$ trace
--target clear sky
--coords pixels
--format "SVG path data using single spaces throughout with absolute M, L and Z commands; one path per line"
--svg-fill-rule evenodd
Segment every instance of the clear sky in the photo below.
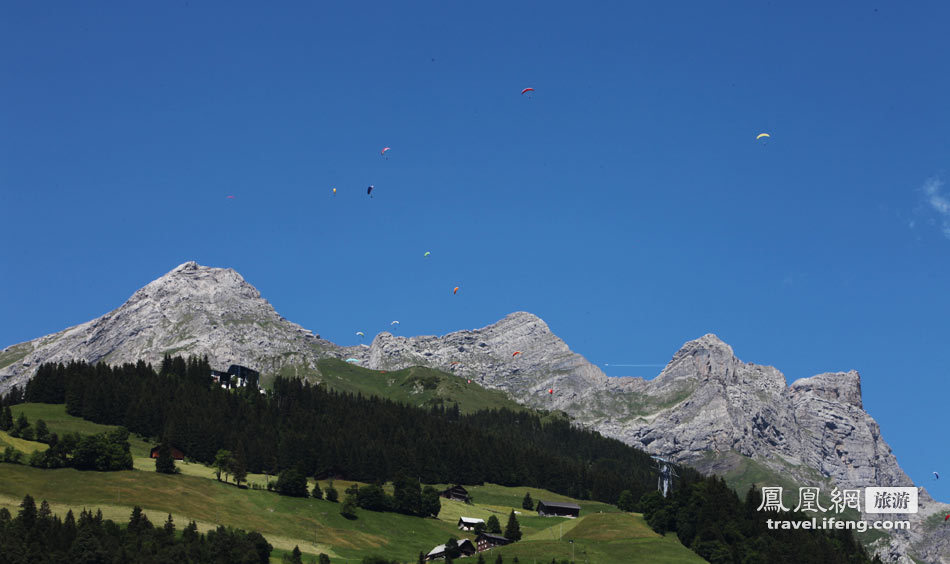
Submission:
M 950 103 L 949 40 L 947 3 L 828 2 L 676 3 L 478 2 L 282 2 L 5 2 L 0 13 L 0 347 L 48 334 L 104 314 L 124 302 L 135 290 L 185 261 L 236 269 L 286 317 L 340 344 L 355 344 L 357 330 L 372 335 L 399 319 L 401 335 L 434 334 L 484 326 L 517 309 L 536 313 L 575 350 L 613 375 L 655 376 L 659 367 L 604 367 L 609 364 L 664 364 L 685 341 L 715 332 L 745 361 L 774 365 L 791 380 L 827 371 L 857 369 L 862 373 L 865 407 L 878 422 L 904 469 L 938 498 L 950 502 L 950 449 L 946 449 L 950 338 Z

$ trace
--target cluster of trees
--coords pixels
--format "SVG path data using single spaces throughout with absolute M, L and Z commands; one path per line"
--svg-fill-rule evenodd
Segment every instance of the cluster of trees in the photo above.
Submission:
M 682 543 L 713 564 L 739 563 L 748 564 L 764 564 L 774 562 L 836 562 L 852 564 L 880 564 L 879 558 L 871 559 L 849 530 L 822 531 L 801 529 L 773 530 L 768 528 L 767 521 L 800 520 L 811 519 L 800 513 L 780 513 L 759 511 L 762 499 L 760 490 L 752 486 L 743 501 L 722 479 L 713 477 L 675 490 L 668 498 L 664 498 L 657 492 L 652 492 L 640 499 L 640 506 L 649 525 L 658 533 L 675 532 Z
M 31 466 L 43 468 L 71 467 L 82 470 L 113 471 L 131 469 L 133 465 L 127 429 L 121 427 L 110 432 L 91 435 L 81 435 L 77 433 L 67 433 L 60 437 L 55 433 L 51 433 L 42 419 L 37 420 L 34 433 L 25 415 L 22 412 L 10 426 L 10 434 L 28 440 L 34 440 L 48 444 L 48 449 L 34 451 L 27 460 Z M 0 458 L 1 462 L 18 463 L 23 461 L 22 453 L 8 446 Z M 0 419 L 7 419 L 10 415 L 9 406 L 4 406 Z
M 274 474 L 293 468 L 305 476 L 340 476 L 371 483 L 387 482 L 399 475 L 419 477 L 423 483 L 494 483 L 542 488 L 578 498 L 614 503 L 625 488 L 638 497 L 656 487 L 652 464 L 648 454 L 591 431 L 573 427 L 566 417 L 497 409 L 462 416 L 456 407 L 422 409 L 378 398 L 338 393 L 295 379 L 277 378 L 270 394 L 262 395 L 253 389 L 225 390 L 211 384 L 209 364 L 204 359 L 166 359 L 157 373 L 145 362 L 114 367 L 77 362 L 43 365 L 26 387 L 26 401 L 65 402 L 69 413 L 100 423 L 122 425 L 144 436 L 165 437 L 192 459 L 214 465 L 218 451 L 227 448 L 235 458 L 242 457 L 248 472 Z M 683 468 L 681 480 L 699 480 L 699 474 Z
M 27 494 L 22 501 L 17 515 L 14 519 L 6 508 L 0 508 L 0 561 L 11 564 L 57 563 L 63 562 L 86 563 L 129 562 L 151 563 L 172 562 L 190 564 L 226 562 L 240 564 L 265 564 L 269 562 L 272 547 L 260 533 L 220 527 L 203 535 L 198 533 L 196 524 L 192 520 L 178 535 L 171 514 L 161 526 L 154 526 L 138 506 L 134 508 L 127 526 L 121 527 L 111 520 L 104 520 L 101 512 L 82 511 L 77 521 L 71 509 L 63 519 L 52 514 L 49 505 L 45 500 L 37 507 L 34 499 Z
M 430 485 L 422 488 L 418 479 L 410 478 L 403 476 L 398 476 L 393 480 L 394 490 L 393 495 L 387 494 L 380 484 L 371 484 L 360 487 L 355 484 L 345 490 L 344 505 L 351 504 L 352 506 L 374 511 L 386 511 L 421 517 L 437 516 L 441 509 L 439 491 Z
M 9 405 L 4 405 L 0 411 L 0 430 L 8 433 L 11 437 L 20 438 L 27 440 L 34 440 L 45 443 L 49 441 L 50 435 L 47 425 L 44 420 L 40 419 L 37 421 L 35 429 L 30 425 L 27 417 L 22 412 L 15 420 Z

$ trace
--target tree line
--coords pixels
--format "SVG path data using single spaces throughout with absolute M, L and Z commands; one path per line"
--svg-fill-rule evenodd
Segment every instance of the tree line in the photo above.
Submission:
M 63 519 L 53 514 L 45 499 L 38 508 L 31 495 L 26 495 L 20 504 L 17 516 L 13 517 L 6 508 L 0 508 L 0 564 L 58 564 L 64 562 L 83 564 L 103 564 L 113 562 L 133 562 L 147 564 L 173 562 L 185 564 L 213 564 L 224 562 L 239 564 L 268 564 L 272 547 L 260 533 L 220 527 L 205 534 L 198 533 L 196 524 L 193 520 L 178 534 L 171 514 L 162 525 L 153 525 L 140 507 L 134 507 L 127 525 L 120 526 L 111 520 L 104 520 L 100 509 L 96 513 L 83 509 L 77 520 L 71 509 Z

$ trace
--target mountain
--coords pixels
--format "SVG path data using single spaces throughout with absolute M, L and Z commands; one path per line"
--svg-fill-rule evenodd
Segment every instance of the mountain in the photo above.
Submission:
M 340 348 L 280 316 L 258 291 L 232 269 L 209 268 L 188 261 L 137 291 L 119 308 L 94 320 L 36 340 L 12 346 L 0 352 L 0 390 L 24 383 L 40 364 L 78 359 L 94 362 L 102 361 L 114 364 L 143 360 L 157 364 L 165 354 L 207 355 L 212 365 L 226 369 L 231 364 L 240 364 L 272 373 L 287 365 L 316 367 L 316 358 L 333 355 Z
M 356 358 L 365 369 L 396 371 L 422 366 L 456 374 L 491 390 L 500 390 L 522 405 L 567 412 L 580 424 L 645 450 L 725 477 L 741 489 L 753 482 L 768 485 L 821 485 L 826 493 L 836 484 L 839 488 L 914 485 L 898 464 L 877 423 L 863 410 L 860 375 L 855 371 L 822 374 L 788 383 L 774 367 L 741 362 L 730 347 L 712 333 L 685 343 L 656 378 L 610 378 L 559 339 L 539 317 L 518 311 L 487 327 L 436 336 L 398 337 L 384 331 L 368 345 L 340 347 L 281 317 L 254 287 L 233 270 L 204 267 L 189 261 L 141 289 L 121 307 L 97 319 L 36 340 L 15 345 L 0 352 L 0 391 L 25 382 L 41 363 L 78 359 L 116 363 L 144 360 L 157 364 L 164 354 L 207 355 L 213 367 L 238 363 L 262 370 L 265 382 L 276 373 L 295 374 L 343 386 L 344 368 L 325 359 Z M 937 503 L 921 488 L 919 514 L 911 516 L 912 530 L 878 538 L 875 549 L 889 560 L 910 563 L 909 553 L 926 562 L 950 563 L 950 529 L 934 526 L 937 514 L 950 510 L 950 506 Z M 403 396 L 412 392 L 409 373 L 401 373 L 395 386 Z

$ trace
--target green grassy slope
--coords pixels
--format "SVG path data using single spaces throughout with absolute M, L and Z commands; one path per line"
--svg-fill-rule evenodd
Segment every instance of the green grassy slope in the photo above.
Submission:
M 469 375 L 456 375 L 425 367 L 412 367 L 397 371 L 380 371 L 363 368 L 335 359 L 325 359 L 318 362 L 321 379 L 332 390 L 382 397 L 420 407 L 428 407 L 441 401 L 448 407 L 458 401 L 461 412 L 468 413 L 483 409 L 502 408 L 521 410 L 526 409 L 512 400 L 503 391 L 486 389 L 477 384 L 477 378 L 468 383 Z
M 66 414 L 65 404 L 26 403 L 12 406 L 11 410 L 15 420 L 21 412 L 25 414 L 34 430 L 37 419 L 41 419 L 45 421 L 50 432 L 59 435 L 66 433 L 78 433 L 82 435 L 87 435 L 103 433 L 116 429 L 115 426 L 99 424 Z M 148 457 L 151 449 L 155 445 L 139 436 L 130 434 L 129 438 L 130 448 L 133 457 Z
M 475 487 L 476 505 L 469 505 L 443 500 L 443 511 L 437 520 L 358 510 L 359 518 L 351 522 L 339 515 L 339 505 L 322 500 L 287 498 L 270 492 L 242 489 L 216 481 L 209 469 L 205 477 L 186 475 L 164 475 L 149 471 L 81 472 L 71 469 L 43 470 L 21 465 L 0 464 L 0 505 L 14 511 L 25 493 L 50 502 L 57 513 L 63 514 L 67 509 L 102 508 L 105 516 L 124 523 L 134 505 L 143 506 L 153 523 L 161 522 L 169 512 L 181 528 L 192 519 L 205 531 L 218 523 L 261 532 L 275 547 L 288 551 L 298 544 L 310 556 L 323 552 L 336 559 L 356 559 L 375 554 L 414 562 L 418 554 L 446 541 L 450 537 L 475 538 L 455 528 L 458 516 L 488 516 L 495 512 L 504 527 L 510 510 L 522 511 L 519 520 L 526 539 L 503 550 L 506 554 L 532 558 L 570 557 L 569 533 L 577 540 L 577 551 L 585 550 L 588 563 L 607 564 L 618 562 L 701 562 L 673 537 L 664 538 L 651 532 L 640 516 L 614 512 L 584 514 L 605 505 L 582 502 L 582 519 L 541 518 L 520 508 L 525 489 L 487 485 Z M 569 499 L 541 490 L 531 490 L 533 497 L 544 499 Z M 345 482 L 334 483 L 342 491 Z

